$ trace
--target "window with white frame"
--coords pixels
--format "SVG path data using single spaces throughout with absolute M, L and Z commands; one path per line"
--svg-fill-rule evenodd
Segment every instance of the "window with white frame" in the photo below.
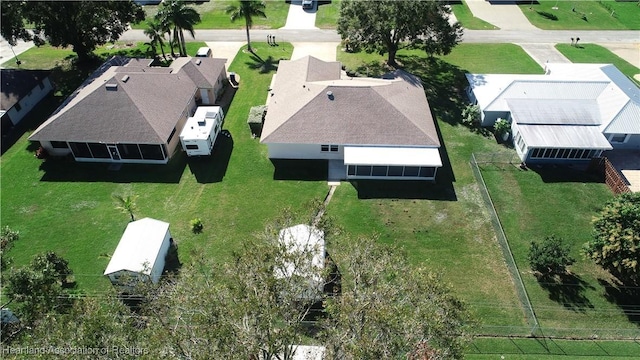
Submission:
M 321 151 L 324 152 L 338 152 L 339 146 L 337 145 L 321 145 Z
M 628 141 L 629 135 L 630 134 L 612 134 L 610 137 L 610 142 L 613 143 L 625 143 Z
M 566 159 L 570 160 L 583 159 L 588 159 L 600 156 L 602 150 L 590 149 L 572 149 L 568 148 L 562 149 L 534 148 L 529 150 L 530 158 L 535 159 Z

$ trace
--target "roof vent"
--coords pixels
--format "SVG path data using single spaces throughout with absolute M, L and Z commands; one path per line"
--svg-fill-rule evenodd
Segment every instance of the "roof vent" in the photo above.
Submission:
M 125 83 L 129 80 L 130 76 L 128 75 L 124 75 L 121 80 L 121 81 Z
M 106 90 L 111 91 L 117 91 L 117 87 L 118 87 L 117 83 L 107 83 L 105 86 Z
M 199 59 L 198 58 L 195 62 L 196 65 L 200 65 L 201 64 L 201 60 Z
M 327 91 L 326 93 L 329 99 L 332 100 L 334 99 L 334 96 L 332 91 Z

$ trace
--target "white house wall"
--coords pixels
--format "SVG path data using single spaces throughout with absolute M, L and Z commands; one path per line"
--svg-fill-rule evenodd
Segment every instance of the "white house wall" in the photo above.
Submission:
M 626 140 L 623 142 L 613 142 L 612 140 L 613 134 L 604 134 L 609 141 L 614 149 L 640 149 L 640 134 L 628 134 Z
M 321 145 L 317 144 L 293 144 L 273 143 L 268 144 L 269 158 L 280 159 L 344 159 L 344 150 L 342 145 L 338 145 L 338 151 L 334 152 L 325 152 L 321 151 Z
M 33 108 L 52 90 L 52 85 L 48 77 L 42 81 L 44 87 L 41 89 L 39 85 L 37 85 L 32 89 L 30 94 L 20 99 L 18 103 L 22 109 L 19 111 L 16 110 L 16 105 L 13 106 L 7 113 L 13 125 L 17 125 Z
M 509 119 L 510 117 L 510 113 L 506 111 L 482 111 L 483 114 L 481 122 L 481 126 L 485 127 L 486 126 L 493 126 L 498 118 Z

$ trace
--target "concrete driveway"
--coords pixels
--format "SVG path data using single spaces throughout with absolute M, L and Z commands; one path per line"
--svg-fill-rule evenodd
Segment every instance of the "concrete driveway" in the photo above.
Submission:
M 340 42 L 314 42 L 310 43 L 300 42 L 294 42 L 292 44 L 294 48 L 291 58 L 293 60 L 301 58 L 305 56 L 310 55 L 315 57 L 324 61 L 336 61 L 337 48 Z
M 569 59 L 568 59 L 561 53 L 555 48 L 554 44 L 546 43 L 541 44 L 516 44 L 522 47 L 525 52 L 532 58 L 544 69 L 547 62 L 550 63 L 570 63 Z
M 467 0 L 466 3 L 473 14 L 473 15 L 498 27 L 503 30 L 540 30 L 532 25 L 516 4 L 492 4 L 485 0 Z
M 232 62 L 240 48 L 246 44 L 246 42 L 221 42 L 206 42 L 207 46 L 212 49 L 212 56 L 215 58 L 223 58 L 227 59 L 224 67 L 228 70 L 229 66 Z
M 282 29 L 318 29 L 315 25 L 316 14 L 317 10 L 317 3 L 315 0 L 313 9 L 306 10 L 302 8 L 301 0 L 292 0 L 290 5 L 286 23 Z

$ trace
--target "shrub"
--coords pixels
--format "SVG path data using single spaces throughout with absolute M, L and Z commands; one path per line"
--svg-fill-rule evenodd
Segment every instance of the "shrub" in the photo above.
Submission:
M 199 218 L 195 218 L 190 221 L 192 233 L 201 233 L 203 229 L 203 224 L 201 219 Z
M 531 244 L 528 256 L 528 260 L 532 270 L 539 272 L 545 275 L 554 274 L 566 273 L 566 267 L 574 263 L 576 261 L 570 255 L 570 246 L 564 243 L 563 239 L 555 236 L 555 234 L 547 237 L 540 243 L 533 241 Z
M 501 118 L 497 119 L 497 120 L 494 125 L 494 129 L 495 133 L 497 136 L 501 136 L 507 133 L 511 130 L 511 124 L 506 120 Z
M 480 109 L 478 105 L 469 104 L 463 109 L 462 114 L 462 120 L 463 124 L 471 127 L 480 124 Z

